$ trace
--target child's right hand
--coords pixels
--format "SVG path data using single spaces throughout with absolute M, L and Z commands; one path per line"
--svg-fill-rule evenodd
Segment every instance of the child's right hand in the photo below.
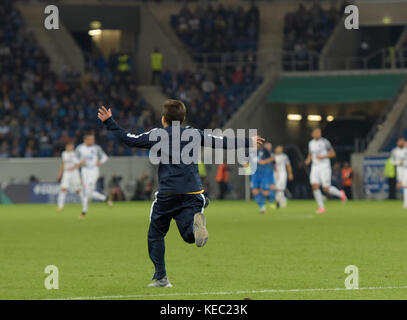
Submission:
M 112 117 L 112 112 L 110 108 L 108 110 L 103 106 L 101 106 L 98 110 L 98 118 L 103 122 Z

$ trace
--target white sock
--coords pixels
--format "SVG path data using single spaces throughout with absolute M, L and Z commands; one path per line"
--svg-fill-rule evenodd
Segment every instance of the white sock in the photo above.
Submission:
M 86 190 L 84 190 L 83 189 L 81 198 L 82 206 L 82 212 L 85 213 L 88 211 L 88 195 Z
M 320 208 L 324 208 L 324 206 L 322 194 L 320 189 L 316 189 L 318 190 L 314 190 L 313 193 L 315 199 L 319 207 Z
M 329 194 L 339 198 L 341 197 L 341 193 L 340 192 L 336 187 L 332 186 L 330 186 L 329 189 Z
M 58 208 L 62 209 L 64 206 L 65 201 L 66 197 L 66 191 L 60 191 L 58 195 Z
M 407 208 L 407 188 L 403 188 L 403 193 L 404 203 L 404 207 Z
M 106 196 L 105 195 L 100 193 L 96 191 L 93 191 L 92 194 L 92 198 L 96 200 L 106 201 L 104 200 L 106 200 Z

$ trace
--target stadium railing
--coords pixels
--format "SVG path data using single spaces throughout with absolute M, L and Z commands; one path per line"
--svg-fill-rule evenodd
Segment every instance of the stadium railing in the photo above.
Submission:
M 319 67 L 319 61 L 323 55 L 313 51 L 306 51 L 301 59 L 295 58 L 300 54 L 294 51 L 281 51 L 277 54 L 268 50 L 260 50 L 252 53 L 256 56 L 256 61 L 248 64 L 245 60 L 248 54 L 247 52 L 231 53 L 198 53 L 192 54 L 194 60 L 198 68 L 208 69 L 209 68 L 222 68 L 243 66 L 258 67 L 261 62 L 262 66 L 261 71 L 263 73 L 274 71 L 280 67 L 285 71 L 314 71 L 321 70 Z M 334 58 L 324 57 L 324 70 L 357 70 L 380 69 L 400 69 L 407 68 L 407 48 L 402 48 L 395 50 L 391 53 L 388 48 L 383 48 L 373 52 L 365 57 L 354 57 Z M 181 59 L 178 64 L 182 68 L 187 66 Z M 334 65 L 341 65 L 341 68 L 330 69 Z M 263 65 L 266 60 L 266 66 Z M 276 59 L 276 55 L 280 60 Z
M 398 92 L 391 101 L 388 102 L 387 106 L 383 110 L 376 122 L 372 127 L 372 128 L 366 137 L 361 139 L 356 139 L 355 142 L 355 152 L 365 152 L 369 145 L 369 144 L 373 139 L 377 133 L 381 128 L 382 125 L 385 121 L 387 116 L 393 107 L 395 103 L 399 98 L 400 95 L 407 83 L 407 79 L 400 88 Z
M 356 70 L 379 69 L 384 69 L 407 68 L 407 48 L 402 48 L 398 49 L 391 53 L 388 48 L 383 48 L 369 54 L 365 57 L 356 56 L 358 57 L 331 58 L 327 57 L 324 58 L 324 70 L 334 70 L 329 66 L 337 65 L 341 65 L 340 70 Z M 283 69 L 286 71 L 312 71 L 319 70 L 318 62 L 322 55 L 312 51 L 307 51 L 305 55 L 302 59 L 296 59 L 297 54 L 296 52 L 282 51 Z

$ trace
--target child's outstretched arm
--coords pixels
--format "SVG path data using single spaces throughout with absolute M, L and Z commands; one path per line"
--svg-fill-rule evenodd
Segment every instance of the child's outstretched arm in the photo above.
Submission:
M 207 134 L 202 130 L 199 130 L 201 137 L 201 145 L 205 147 L 217 148 L 230 149 L 244 148 L 255 147 L 259 147 L 264 143 L 265 139 L 259 136 L 254 136 L 250 138 L 243 138 L 235 137 L 231 138 L 226 136 L 218 136 Z
M 151 148 L 155 141 L 150 141 L 149 136 L 149 132 L 142 133 L 137 135 L 130 133 L 126 131 L 122 128 L 113 120 L 111 108 L 107 109 L 103 106 L 98 109 L 98 117 L 104 124 L 108 130 L 112 132 L 119 141 L 129 147 L 146 148 Z

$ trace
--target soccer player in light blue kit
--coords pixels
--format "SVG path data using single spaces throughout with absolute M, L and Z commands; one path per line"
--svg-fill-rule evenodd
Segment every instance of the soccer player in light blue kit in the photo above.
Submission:
M 269 141 L 264 144 L 264 149 L 265 149 L 269 152 L 270 156 L 273 159 L 266 165 L 265 171 L 267 184 L 269 185 L 269 189 L 268 198 L 270 205 L 272 209 L 276 209 L 277 207 L 276 201 L 275 186 L 275 176 L 274 172 L 275 160 L 275 156 L 272 152 L 272 145 Z
M 271 173 L 270 167 L 274 159 L 271 153 L 266 148 L 262 148 L 257 151 L 256 157 L 251 159 L 251 163 L 256 162 L 257 164 L 256 172 L 252 172 L 250 185 L 254 199 L 258 205 L 260 209 L 260 213 L 265 213 L 265 208 L 266 200 L 269 199 L 271 189 L 273 180 L 271 178 Z M 274 180 L 274 174 L 273 177 Z

